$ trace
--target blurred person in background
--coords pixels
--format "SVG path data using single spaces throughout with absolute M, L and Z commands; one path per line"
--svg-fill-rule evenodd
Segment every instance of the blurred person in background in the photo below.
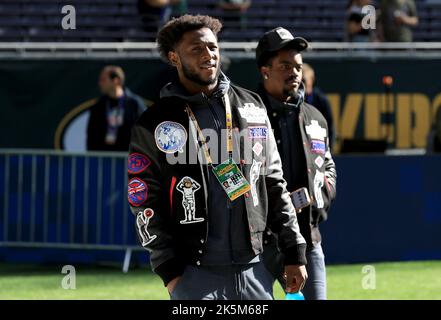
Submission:
M 362 22 L 365 17 L 367 13 L 363 13 L 363 7 L 373 4 L 371 0 L 350 0 L 347 5 L 346 32 L 346 37 L 347 41 L 352 42 L 369 42 L 375 40 L 374 34 L 371 29 L 363 28 Z
M 382 0 L 380 6 L 380 18 L 379 18 L 382 36 L 382 40 L 388 42 L 410 42 L 413 40 L 412 31 L 412 27 L 417 26 L 419 22 L 415 2 L 412 0 Z
M 303 80 L 305 87 L 305 102 L 313 106 L 319 110 L 325 118 L 327 122 L 328 126 L 329 138 L 329 146 L 332 151 L 335 140 L 335 131 L 333 118 L 332 111 L 329 101 L 326 96 L 319 87 L 315 86 L 315 82 L 316 78 L 314 69 L 308 64 L 304 63 L 303 66 Z
M 282 160 L 283 176 L 287 183 L 287 189 L 291 193 L 305 187 L 311 198 L 311 203 L 300 211 L 300 206 L 296 205 L 297 215 L 301 233 L 305 239 L 307 244 L 306 254 L 308 279 L 302 291 L 306 300 L 326 300 L 326 274 L 324 254 L 321 245 L 321 237 L 318 224 L 327 219 L 327 213 L 336 194 L 336 181 L 337 177 L 336 168 L 329 147 L 329 134 L 327 122 L 318 109 L 305 102 L 305 90 L 302 80 L 303 62 L 301 52 L 308 48 L 308 42 L 303 38 L 294 36 L 286 29 L 280 27 L 267 32 L 260 40 L 256 49 L 256 56 L 257 64 L 263 80 L 257 92 L 266 106 L 268 114 Z M 283 255 L 278 249 L 278 238 L 269 229 L 265 234 L 264 263 L 273 276 L 285 289 L 285 279 L 282 275 L 283 267 Z M 293 193 L 291 199 L 296 203 Z
M 238 11 L 244 12 L 245 11 L 249 8 L 251 4 L 251 0 L 222 0 L 219 2 L 219 6 L 223 9 L 225 10 Z
M 170 18 L 174 10 L 179 15 L 185 13 L 182 11 L 186 10 L 186 0 L 138 0 L 138 13 L 142 16 L 142 20 L 144 24 L 145 31 L 149 32 L 156 33 L 160 27 L 166 23 Z
M 102 94 L 96 104 L 91 107 L 89 120 L 87 130 L 87 150 L 110 151 L 128 151 L 130 140 L 130 132 L 132 127 L 137 119 L 146 108 L 141 98 L 124 86 L 125 82 L 125 74 L 121 67 L 117 66 L 105 66 L 101 72 L 99 78 L 98 85 Z
M 221 0 L 217 5 L 227 13 L 221 16 L 227 27 L 230 22 L 234 22 L 239 21 L 241 29 L 247 29 L 247 18 L 246 13 L 248 9 L 251 5 L 251 0 Z M 226 30 L 228 27 L 223 29 Z
M 232 62 L 230 58 L 225 55 L 222 55 L 221 58 L 221 70 L 226 74 L 227 74 Z
M 427 145 L 426 149 L 427 153 L 440 153 L 441 151 L 441 106 L 437 111 L 435 117 L 433 125 L 428 135 L 427 141 Z
M 436 115 L 435 122 L 435 137 L 434 150 L 437 152 L 441 152 L 441 108 L 438 108 Z

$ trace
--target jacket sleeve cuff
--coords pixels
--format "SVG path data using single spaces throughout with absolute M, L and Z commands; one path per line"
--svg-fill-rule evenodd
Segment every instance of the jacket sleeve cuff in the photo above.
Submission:
M 163 281 L 165 287 L 172 280 L 177 277 L 182 275 L 184 272 L 185 266 L 186 266 L 182 261 L 175 257 L 164 262 L 157 267 L 154 271 L 154 272 L 160 276 Z
M 306 255 L 306 244 L 298 244 L 300 245 L 293 246 L 288 248 L 283 252 L 285 256 L 284 263 L 284 265 L 305 265 L 307 264 Z

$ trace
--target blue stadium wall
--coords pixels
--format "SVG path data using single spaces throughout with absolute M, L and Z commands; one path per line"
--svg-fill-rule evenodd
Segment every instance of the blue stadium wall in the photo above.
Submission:
M 439 182 L 441 177 L 441 156 L 345 156 L 341 155 L 336 158 L 338 174 L 337 198 L 331 210 L 327 221 L 322 224 L 323 244 L 327 261 L 331 263 L 348 263 L 378 261 L 389 261 L 441 259 L 441 187 Z

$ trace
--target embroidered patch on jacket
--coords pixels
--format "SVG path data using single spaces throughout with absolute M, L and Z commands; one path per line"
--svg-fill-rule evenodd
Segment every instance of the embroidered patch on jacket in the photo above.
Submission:
M 238 109 L 239 112 L 242 118 L 247 119 L 245 120 L 249 123 L 253 123 L 264 124 L 266 123 L 266 117 L 267 117 L 265 109 L 261 108 L 255 106 L 254 103 L 245 103 L 243 107 L 239 108 Z
M 314 192 L 316 204 L 316 207 L 320 209 L 324 207 L 324 201 L 322 192 L 322 188 L 324 185 L 324 180 L 325 174 L 317 170 L 315 175 L 314 178 Z
M 317 157 L 314 161 L 318 168 L 321 168 L 323 166 L 324 162 L 323 158 L 321 156 L 317 156 Z
M 145 182 L 138 178 L 134 178 L 129 181 L 128 186 L 128 200 L 130 204 L 136 207 L 140 206 L 141 205 L 147 200 L 148 188 Z
M 262 165 L 262 162 L 258 162 L 253 159 L 253 161 L 252 165 L 250 169 L 250 179 L 251 191 L 253 202 L 253 204 L 255 207 L 259 205 L 259 198 L 257 192 L 257 183 L 259 179 L 260 175 L 260 169 Z
M 256 156 L 260 156 L 261 152 L 262 154 L 263 148 L 263 147 L 261 143 L 260 142 L 256 142 L 252 149 L 253 151 L 256 155 Z
M 180 124 L 176 122 L 168 121 L 164 121 L 157 126 L 155 130 L 155 141 L 158 148 L 163 152 L 172 154 L 176 152 L 183 152 L 183 148 L 185 145 L 188 137 L 186 129 Z
M 316 154 L 320 154 L 324 155 L 326 151 L 325 143 L 323 141 L 319 140 L 312 140 L 311 143 L 311 152 Z
M 266 139 L 268 136 L 268 128 L 265 126 L 250 126 L 249 128 L 248 126 L 249 134 L 249 138 L 252 139 Z
M 321 127 L 317 120 L 311 120 L 311 124 L 305 127 L 307 133 L 311 138 L 312 139 L 324 141 L 327 136 L 327 133 L 326 128 Z
M 196 205 L 195 192 L 201 188 L 200 184 L 190 177 L 186 176 L 180 180 L 176 187 L 177 190 L 182 193 L 182 205 L 184 209 L 185 219 L 180 221 L 180 224 L 187 224 L 196 223 L 204 221 L 204 218 L 198 218 L 194 215 L 196 215 Z
M 142 154 L 138 153 L 133 153 L 129 155 L 128 160 L 128 172 L 132 174 L 137 174 L 144 171 L 150 164 L 151 162 L 148 158 L 148 157 Z
M 154 216 L 154 212 L 152 209 L 148 208 L 143 211 L 139 212 L 137 216 L 136 221 L 137 226 L 139 235 L 142 240 L 142 246 L 146 246 L 147 245 L 157 238 L 157 236 L 155 235 L 151 235 L 148 231 L 148 226 L 150 219 Z

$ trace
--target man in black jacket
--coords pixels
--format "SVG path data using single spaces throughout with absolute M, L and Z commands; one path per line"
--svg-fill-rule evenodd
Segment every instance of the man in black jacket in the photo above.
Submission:
M 314 107 L 304 102 L 304 87 L 302 81 L 302 59 L 301 52 L 308 47 L 307 41 L 300 37 L 295 37 L 286 29 L 279 27 L 268 32 L 261 38 L 256 49 L 257 63 L 264 82 L 257 91 L 266 106 L 282 160 L 283 174 L 287 182 L 288 191 L 293 192 L 301 188 L 307 188 L 312 203 L 297 214 L 301 232 L 307 243 L 307 270 L 309 277 L 303 292 L 306 299 L 326 299 L 326 277 L 324 257 L 321 245 L 321 237 L 318 227 L 318 223 L 326 219 L 328 208 L 336 193 L 336 174 L 335 165 L 330 152 L 329 143 L 329 133 L 327 122 L 321 113 Z M 283 255 L 278 252 L 276 238 L 268 231 L 266 240 L 267 245 L 264 251 L 264 260 L 268 268 L 276 279 L 285 287 L 281 262 Z
M 305 257 L 306 243 L 300 233 L 294 207 L 290 199 L 282 174 L 280 158 L 264 106 L 257 94 L 233 85 L 221 71 L 217 34 L 222 26 L 219 20 L 206 16 L 184 15 L 167 23 L 158 34 L 158 45 L 161 56 L 178 69 L 179 80 L 172 82 L 163 88 L 160 100 L 144 113 L 133 128 L 129 154 L 128 170 L 129 174 L 128 196 L 141 243 L 149 251 L 152 268 L 162 279 L 172 299 L 272 299 L 272 279 L 261 260 L 264 230 L 269 227 L 279 235 L 281 249 L 285 255 L 283 263 L 289 291 L 298 291 L 306 280 Z
M 89 120 L 87 130 L 87 149 L 99 151 L 127 151 L 129 146 L 130 138 L 130 132 L 132 127 L 140 115 L 146 108 L 141 98 L 133 93 L 127 88 L 124 87 L 125 75 L 121 67 L 115 66 L 107 66 L 101 71 L 98 84 L 102 95 L 95 105 L 91 106 Z

